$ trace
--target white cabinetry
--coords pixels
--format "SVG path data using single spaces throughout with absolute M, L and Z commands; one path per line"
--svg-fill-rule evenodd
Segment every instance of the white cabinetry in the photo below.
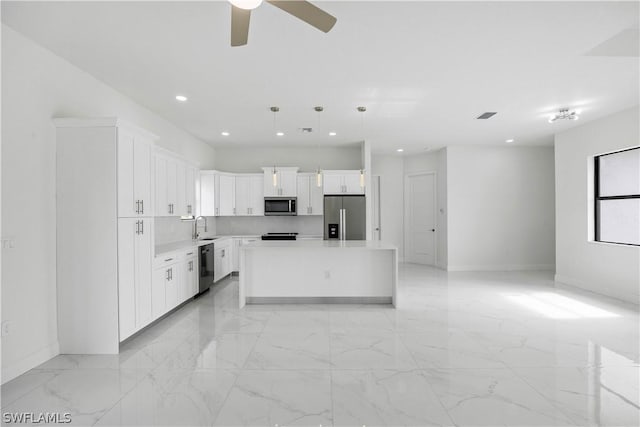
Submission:
M 186 177 L 185 181 L 186 185 L 185 193 L 186 205 L 185 212 L 186 210 L 186 215 L 196 215 L 195 207 L 196 205 L 196 189 L 197 183 L 198 169 L 194 166 L 187 164 L 185 168 Z
M 148 216 L 153 215 L 153 208 L 151 194 L 152 172 L 151 168 L 152 156 L 152 141 L 143 135 L 135 133 L 125 128 L 117 128 L 117 165 L 118 195 L 118 217 L 125 217 Z
M 153 319 L 156 319 L 178 306 L 198 293 L 198 270 L 197 259 L 198 247 L 193 247 L 182 251 L 165 253 L 157 257 L 154 263 L 152 290 L 152 311 Z
M 240 251 L 242 246 L 249 244 L 256 241 L 261 239 L 258 237 L 243 237 L 245 238 L 238 237 L 234 237 L 232 245 L 232 272 L 239 272 L 239 267 Z
M 195 201 L 196 179 L 197 169 L 192 165 L 178 158 L 171 153 L 164 150 L 158 149 L 156 153 L 156 158 L 155 165 L 156 171 L 155 175 L 156 195 L 156 216 L 182 216 L 195 214 Z
M 323 215 L 323 188 L 317 186 L 317 179 L 316 174 L 298 174 L 297 181 L 297 215 Z
M 263 174 L 233 174 L 215 171 L 200 171 L 200 215 L 207 216 L 260 216 L 264 215 L 263 196 Z
M 151 191 L 152 185 L 150 170 L 152 151 L 149 145 L 156 137 L 148 132 L 114 118 L 92 119 L 54 119 L 56 127 L 56 226 L 58 231 L 56 256 L 57 286 L 58 338 L 61 354 L 118 354 L 121 341 L 149 322 L 152 292 L 149 276 L 151 272 L 150 256 L 153 248 L 153 227 Z M 136 200 L 144 200 L 144 212 Z
M 187 252 L 183 266 L 184 276 L 185 280 L 183 282 L 182 291 L 180 300 L 183 302 L 194 296 L 198 293 L 198 282 L 199 278 L 198 269 L 198 265 L 197 248 Z
M 245 216 L 264 216 L 264 211 L 263 182 L 264 178 L 263 175 L 244 174 L 235 176 L 235 214 Z
M 233 244 L 232 239 L 226 239 L 222 240 L 219 240 L 214 243 L 214 283 L 220 280 L 230 274 L 232 270 L 232 252 Z
M 151 265 L 153 256 L 153 218 L 119 218 L 118 223 L 118 288 L 119 330 L 120 340 L 125 339 L 152 321 Z
M 218 198 L 216 198 L 217 204 L 217 216 L 231 216 L 235 214 L 235 176 L 228 174 L 217 175 L 217 180 Z
M 167 155 L 156 153 L 156 215 L 161 216 L 169 216 L 178 215 L 177 204 L 177 172 L 178 165 L 176 160 Z
M 360 174 L 362 173 L 358 170 L 323 170 L 323 192 L 325 195 L 348 194 L 364 194 L 365 190 L 361 183 Z
M 263 195 L 266 197 L 295 197 L 297 194 L 297 172 L 299 168 L 295 167 L 263 167 L 264 179 L 264 190 Z M 274 168 L 276 173 L 275 186 L 274 183 Z

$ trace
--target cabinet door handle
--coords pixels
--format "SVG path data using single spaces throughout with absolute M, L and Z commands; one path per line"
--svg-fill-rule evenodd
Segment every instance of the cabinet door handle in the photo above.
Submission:
M 192 252 L 188 253 L 187 252 L 187 256 L 191 255 L 194 253 Z
M 166 280 L 169 281 L 170 279 L 169 269 L 167 269 L 166 274 Z
M 141 234 L 144 234 L 144 221 L 140 221 L 141 229 Z
M 136 221 L 136 230 L 135 232 L 138 236 L 139 232 L 139 221 Z
M 224 248 L 221 252 L 221 257 L 224 257 L 225 256 L 225 252 Z
M 173 260 L 173 258 L 169 258 L 164 260 L 166 262 L 168 262 Z
M 138 200 L 136 200 L 136 214 L 137 214 L 141 213 L 139 211 L 140 201 Z
M 216 208 L 215 211 L 216 216 L 219 215 L 219 208 Z
M 144 200 L 142 200 L 140 201 L 141 205 L 141 214 L 144 214 Z
M 172 282 L 173 278 L 173 268 L 171 268 L 172 269 L 169 269 L 170 275 L 170 279 Z

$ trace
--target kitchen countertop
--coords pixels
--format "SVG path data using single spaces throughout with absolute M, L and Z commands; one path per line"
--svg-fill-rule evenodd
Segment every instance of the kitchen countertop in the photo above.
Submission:
M 300 240 L 282 241 L 257 241 L 248 245 L 242 246 L 242 250 L 251 250 L 263 248 L 339 248 L 363 249 L 380 250 L 397 250 L 396 246 L 380 241 L 352 240 L 314 240 L 298 239 Z
M 207 236 L 215 240 L 187 240 L 179 241 L 158 245 L 155 248 L 155 255 L 156 257 L 170 252 L 189 249 L 190 248 L 198 247 L 212 243 L 219 242 L 222 240 L 232 238 L 260 238 L 260 235 L 220 235 L 216 236 Z M 322 236 L 318 235 L 299 235 L 298 239 L 307 241 L 310 239 L 322 239 Z
M 179 241 L 155 246 L 155 256 L 157 256 L 171 252 L 195 247 L 203 246 L 212 243 L 219 239 L 214 240 L 189 240 Z

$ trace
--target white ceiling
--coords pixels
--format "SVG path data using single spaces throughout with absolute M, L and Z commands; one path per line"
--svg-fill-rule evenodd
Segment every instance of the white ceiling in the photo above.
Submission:
M 383 2 L 314 2 L 339 19 L 331 33 L 322 33 L 266 3 L 253 12 L 248 47 L 230 48 L 230 5 L 225 2 L 17 2 L 2 2 L 2 18 L 5 23 L 214 146 L 229 145 L 343 144 L 365 139 L 371 141 L 375 151 L 390 151 L 402 147 L 406 153 L 454 144 L 501 144 L 510 137 L 520 144 L 549 144 L 555 132 L 639 104 L 639 64 L 637 56 L 595 56 L 591 50 L 629 28 L 638 28 L 639 2 Z M 547 116 L 561 107 L 576 107 L 582 110 L 581 121 L 548 123 Z M 270 105 L 280 106 L 276 127 L 287 135 L 276 138 Z M 484 111 L 498 111 L 488 122 L 474 119 Z M 176 93 L 190 97 L 188 103 L 175 102 Z M 312 136 L 300 134 L 301 127 L 314 127 Z M 361 104 L 369 108 L 364 118 L 355 109 Z M 325 113 L 313 112 L 314 105 L 324 105 Z M 231 137 L 221 137 L 221 131 L 230 131 Z M 331 130 L 339 134 L 331 139 L 327 134 Z

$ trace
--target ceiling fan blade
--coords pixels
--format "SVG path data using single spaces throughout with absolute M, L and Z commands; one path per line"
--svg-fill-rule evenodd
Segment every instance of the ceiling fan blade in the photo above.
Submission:
M 249 27 L 251 10 L 242 9 L 232 5 L 231 24 L 231 47 L 246 45 L 248 40 Z
M 304 0 L 265 0 L 269 3 L 279 8 L 305 22 L 326 33 L 330 31 L 336 23 L 337 19 L 323 10 Z

